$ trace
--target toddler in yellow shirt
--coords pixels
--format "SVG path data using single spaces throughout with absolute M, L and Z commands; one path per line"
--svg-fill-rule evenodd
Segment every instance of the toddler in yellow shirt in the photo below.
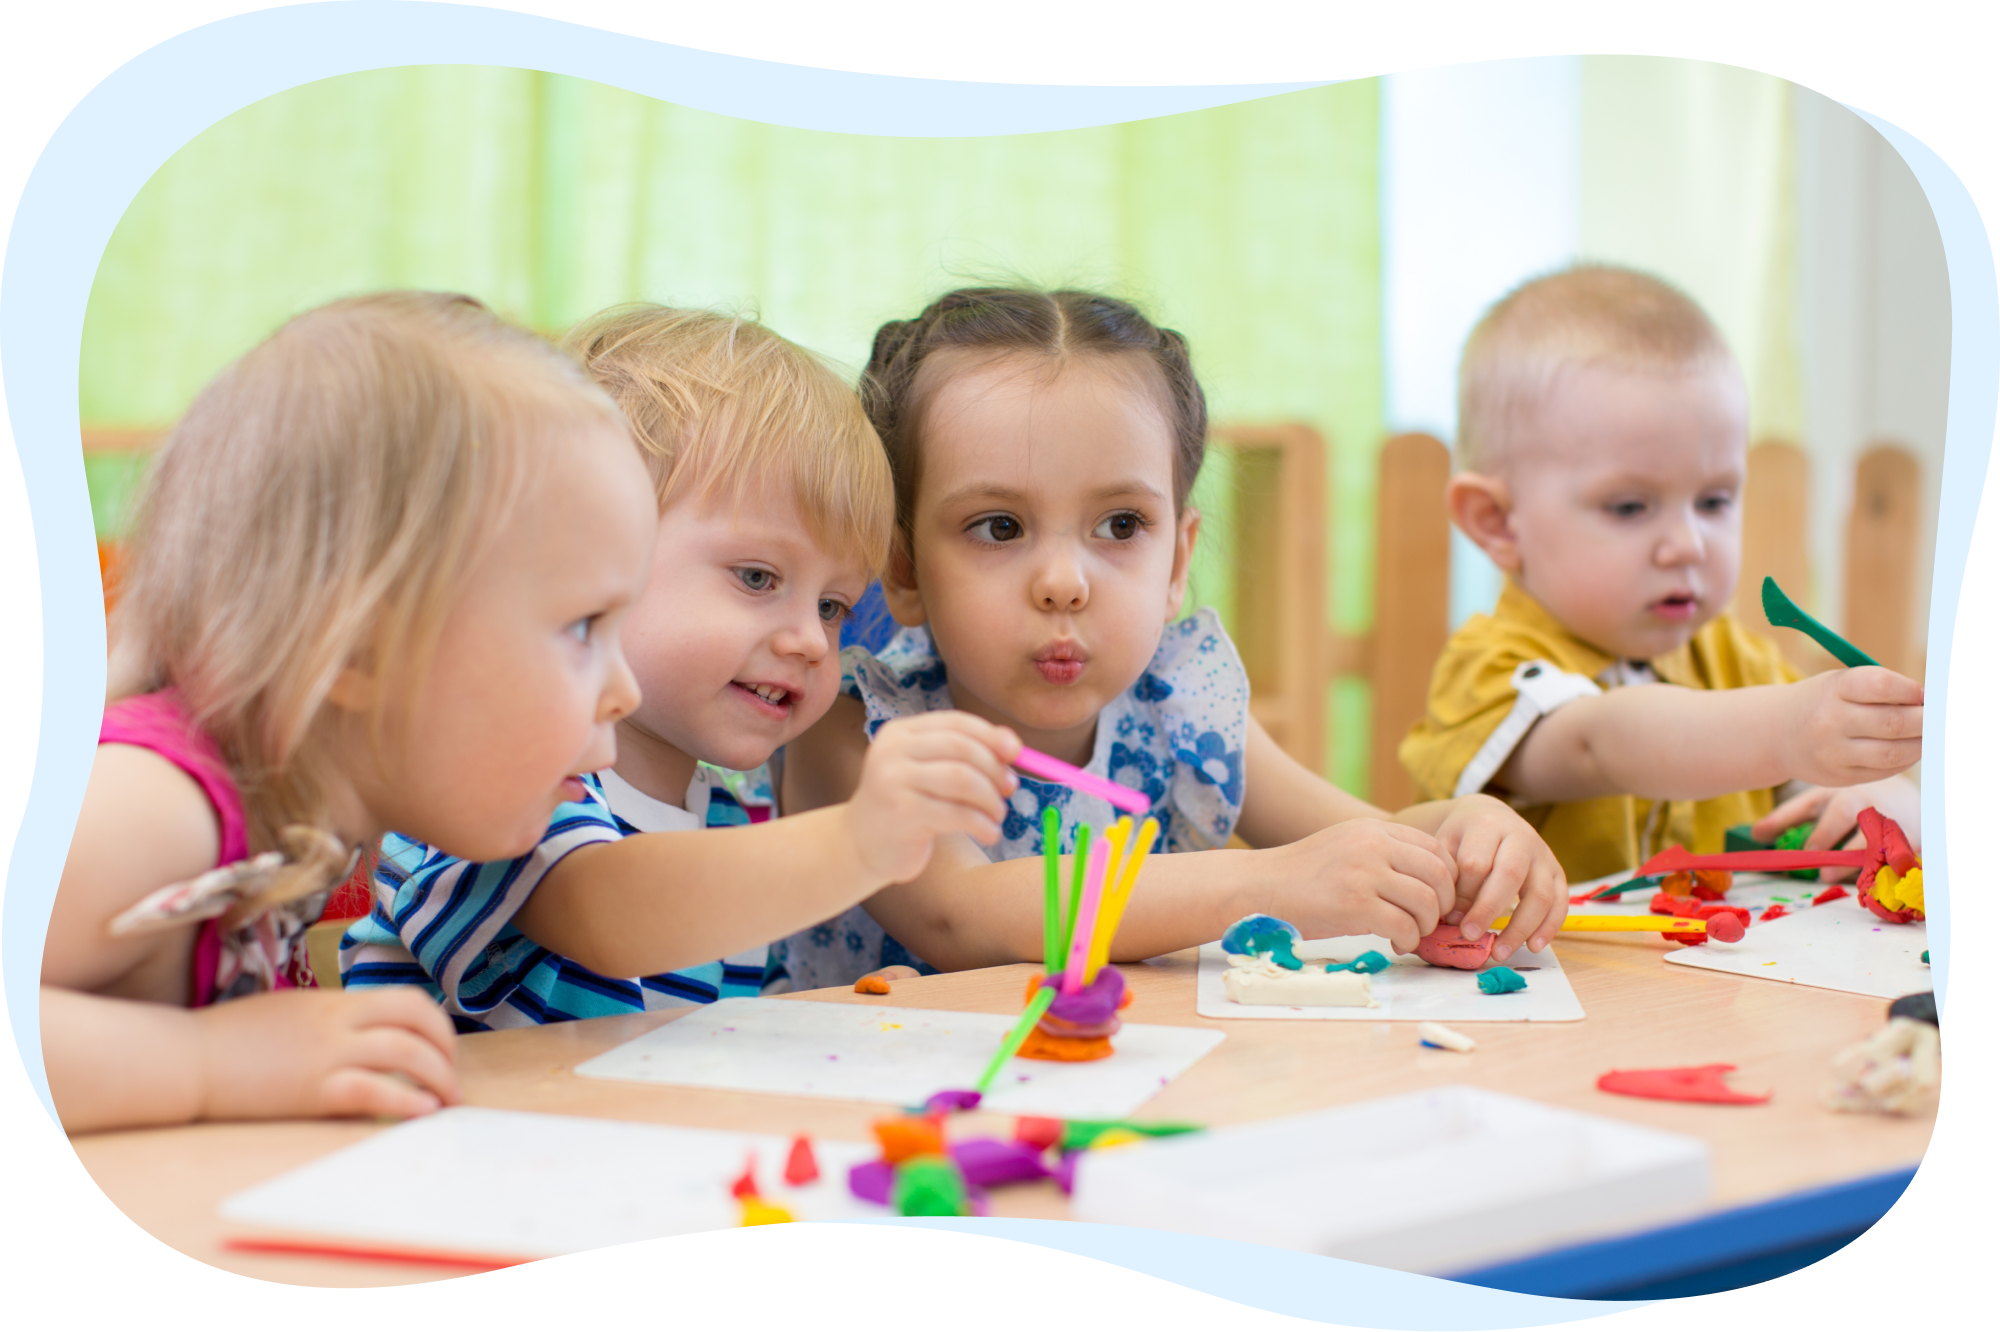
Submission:
M 1494 305 L 1468 339 L 1460 367 L 1459 468 L 1446 493 L 1453 521 L 1508 577 L 1497 607 L 1455 631 L 1433 673 L 1427 713 L 1398 751 L 1426 800 L 1486 791 L 1507 798 L 1546 839 L 1572 882 L 1621 872 L 1674 842 L 1701 853 L 1721 850 L 1726 827 L 1751 821 L 1762 839 L 1810 819 L 1814 849 L 1850 838 L 1858 811 L 1873 804 L 1917 837 L 1917 786 L 1904 774 L 1921 758 L 1921 685 L 1883 667 L 1847 668 L 1803 679 L 1770 642 L 1724 610 L 1738 581 L 1748 399 L 1739 369 L 1715 327 L 1693 301 L 1661 281 L 1629 270 L 1585 265 L 1527 283 Z

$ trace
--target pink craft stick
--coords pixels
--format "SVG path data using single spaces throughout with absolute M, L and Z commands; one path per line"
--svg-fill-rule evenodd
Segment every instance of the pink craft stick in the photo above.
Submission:
M 1151 802 L 1140 792 L 1087 772 L 1063 761 L 1023 745 L 1012 765 L 1032 776 L 1068 785 L 1082 792 L 1102 798 L 1115 807 L 1135 815 L 1141 815 L 1150 811 Z
M 1109 868 L 1110 838 L 1100 837 L 1093 840 L 1086 864 L 1082 901 L 1078 909 L 1070 950 L 1060 988 L 1063 995 L 1073 995 L 1080 989 Z

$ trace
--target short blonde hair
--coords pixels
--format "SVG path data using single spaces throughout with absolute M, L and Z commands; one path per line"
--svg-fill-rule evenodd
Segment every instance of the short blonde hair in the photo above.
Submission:
M 876 572 L 885 565 L 894 516 L 893 484 L 886 455 L 856 393 L 825 360 L 746 317 L 636 303 L 608 309 L 579 323 L 563 341 L 626 414 L 654 479 L 660 509 L 688 496 L 738 501 L 757 484 L 774 480 L 791 490 L 812 537 L 825 549 L 855 556 Z
M 157 452 L 137 510 L 121 592 L 111 623 L 110 699 L 172 687 L 231 764 L 258 839 L 269 844 L 289 825 L 323 826 L 332 761 L 327 697 L 342 669 L 364 653 L 380 664 L 383 695 L 369 722 L 378 745 L 384 717 L 413 704 L 444 620 L 465 579 L 544 463 L 536 444 L 585 417 L 625 433 L 624 419 L 574 362 L 531 333 L 509 326 L 469 297 L 404 291 L 340 301 L 297 316 L 205 388 Z
M 1471 470 L 1491 469 L 1505 456 L 1514 430 L 1540 406 L 1563 370 L 1589 365 L 1652 373 L 1685 372 L 1736 363 L 1713 322 L 1692 299 L 1665 281 L 1633 270 L 1605 265 L 1580 265 L 1524 283 L 1494 304 L 1467 338 L 1460 364 L 1457 450 L 1461 467 Z

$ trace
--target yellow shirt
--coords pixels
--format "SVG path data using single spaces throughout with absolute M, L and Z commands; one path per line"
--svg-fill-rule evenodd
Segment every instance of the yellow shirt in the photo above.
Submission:
M 1603 685 L 1616 685 L 1622 663 L 1571 633 L 1509 579 L 1492 616 L 1475 615 L 1452 635 L 1433 672 L 1426 715 L 1402 742 L 1398 754 L 1424 799 L 1450 798 L 1470 761 L 1514 708 L 1517 692 L 1512 679 L 1517 666 L 1536 659 Z M 1773 791 L 1756 789 L 1694 802 L 1652 802 L 1628 795 L 1517 809 L 1552 848 L 1572 882 L 1629 870 L 1663 847 L 1678 843 L 1699 854 L 1721 852 L 1727 827 L 1755 820 L 1773 808 Z M 1749 631 L 1726 612 L 1707 624 L 1680 650 L 1647 663 L 1662 682 L 1694 688 L 1723 689 L 1796 681 L 1800 676 L 1769 639 Z

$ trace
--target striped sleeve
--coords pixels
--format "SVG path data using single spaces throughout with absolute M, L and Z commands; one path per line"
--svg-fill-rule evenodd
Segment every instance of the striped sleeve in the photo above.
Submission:
M 591 792 L 583 800 L 559 806 L 540 843 L 524 857 L 504 862 L 471 863 L 393 834 L 386 837 L 374 880 L 375 911 L 347 931 L 340 953 L 344 986 L 415 984 L 427 989 L 463 1027 L 517 1024 L 520 1020 L 545 1021 L 581 1016 L 550 1007 L 553 996 L 535 994 L 558 969 L 547 966 L 553 956 L 510 924 L 545 875 L 579 846 L 618 840 L 623 834 L 606 806 Z M 557 958 L 567 970 L 588 974 Z

